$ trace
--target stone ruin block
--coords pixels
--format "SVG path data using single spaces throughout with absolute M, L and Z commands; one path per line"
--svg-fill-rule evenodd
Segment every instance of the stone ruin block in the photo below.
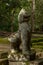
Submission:
M 29 65 L 29 62 L 9 62 L 9 65 Z

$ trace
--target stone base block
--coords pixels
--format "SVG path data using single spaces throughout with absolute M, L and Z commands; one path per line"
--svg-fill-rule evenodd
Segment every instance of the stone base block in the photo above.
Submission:
M 9 65 L 29 65 L 29 62 L 9 62 Z

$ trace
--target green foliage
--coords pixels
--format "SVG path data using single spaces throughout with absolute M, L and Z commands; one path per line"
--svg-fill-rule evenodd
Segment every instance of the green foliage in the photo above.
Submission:
M 35 15 L 35 23 L 36 27 L 38 30 L 43 29 L 41 28 L 43 25 L 43 0 L 36 0 L 36 4 Z M 38 29 L 38 28 L 39 28 L 40 29 Z
M 16 8 L 19 7 L 20 7 L 20 1 L 18 0 L 0 0 L 0 30 L 9 31 L 11 31 L 11 22 L 14 22 L 12 21 L 14 20 L 11 21 L 11 16 L 13 16 L 13 18 L 16 11 Z M 15 24 L 14 24 L 15 26 L 17 25 Z M 13 10 L 13 14 L 12 12 Z M 15 32 L 15 29 L 14 30 Z
M 17 17 L 19 12 L 21 9 L 22 8 L 26 8 L 24 9 L 28 10 L 29 14 L 31 14 L 32 10 L 32 1 L 30 0 L 0 0 L 0 30 L 9 31 L 11 31 L 11 25 L 12 27 L 11 23 L 13 22 L 13 30 L 16 31 L 18 30 L 18 21 Z M 43 0 L 36 0 L 35 7 L 36 5 L 35 12 L 35 30 L 37 30 L 37 31 L 41 29 L 43 29 Z M 11 20 L 11 18 L 12 16 L 14 20 Z
M 27 0 L 21 0 L 21 8 L 25 8 L 30 14 L 32 10 L 32 1 L 27 2 L 29 1 Z
M 7 38 L 4 38 L 0 37 L 0 43 L 3 44 L 8 44 L 9 42 Z

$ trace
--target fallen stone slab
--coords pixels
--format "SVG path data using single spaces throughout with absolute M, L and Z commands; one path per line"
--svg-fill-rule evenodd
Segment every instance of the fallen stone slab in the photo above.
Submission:
M 9 65 L 29 65 L 29 62 L 9 62 Z

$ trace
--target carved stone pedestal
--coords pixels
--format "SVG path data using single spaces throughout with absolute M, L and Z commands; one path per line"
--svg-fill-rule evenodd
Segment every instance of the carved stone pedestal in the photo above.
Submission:
M 29 62 L 9 62 L 9 65 L 29 65 Z

